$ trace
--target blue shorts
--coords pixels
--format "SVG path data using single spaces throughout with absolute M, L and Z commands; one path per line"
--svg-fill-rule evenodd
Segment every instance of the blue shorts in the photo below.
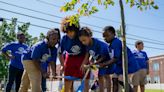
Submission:
M 114 73 L 115 67 L 116 65 L 115 64 L 111 66 L 108 66 L 108 68 L 99 68 L 99 70 L 98 75 L 101 76 L 112 74 Z

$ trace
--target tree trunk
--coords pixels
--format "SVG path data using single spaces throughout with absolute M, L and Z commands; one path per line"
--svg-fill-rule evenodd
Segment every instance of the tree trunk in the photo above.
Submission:
M 121 25 L 122 39 L 122 55 L 123 53 L 122 57 L 123 67 L 123 72 L 124 86 L 125 92 L 129 92 L 128 79 L 128 63 L 127 54 L 126 39 L 125 24 L 124 9 L 122 0 L 119 0 L 121 15 Z

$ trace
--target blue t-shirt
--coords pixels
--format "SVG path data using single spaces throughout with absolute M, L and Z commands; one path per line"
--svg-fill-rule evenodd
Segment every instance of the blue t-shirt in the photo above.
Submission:
M 148 67 L 147 63 L 149 59 L 145 51 L 141 51 L 135 50 L 133 53 L 135 57 L 135 58 L 137 61 L 141 69 L 147 69 Z
M 119 38 L 115 38 L 112 40 L 112 44 L 111 42 L 109 46 L 110 57 L 112 58 L 116 58 L 117 60 L 116 64 L 122 65 L 122 44 L 121 40 L 117 39 Z
M 102 56 L 104 58 L 100 63 L 106 62 L 110 60 L 111 59 L 109 53 L 108 44 L 97 39 L 93 38 L 92 39 L 93 43 L 92 46 L 87 46 L 87 50 L 92 58 L 93 60 L 97 60 L 101 58 Z M 113 65 L 110 65 L 106 68 L 107 67 L 99 68 L 99 72 L 98 75 L 101 76 L 108 74 L 112 74 L 113 73 L 115 68 L 115 64 L 111 64 Z
M 92 58 L 95 60 L 97 60 L 101 57 L 104 56 L 105 58 L 103 61 L 111 60 L 110 59 L 108 46 L 109 45 L 97 39 L 93 38 L 92 37 L 93 42 L 92 46 L 87 46 L 87 50 Z
M 86 53 L 86 49 L 84 45 L 82 44 L 78 38 L 72 39 L 71 39 L 66 35 L 64 36 L 63 37 L 61 41 L 59 53 L 63 54 L 65 52 L 69 53 L 67 54 L 70 55 L 84 55 Z
M 23 60 L 34 60 L 32 59 L 37 60 L 41 61 L 39 62 L 44 62 L 55 61 L 56 63 L 57 53 L 57 48 L 56 47 L 52 48 L 49 48 L 46 40 L 42 40 L 44 41 L 41 41 L 37 43 L 27 50 L 25 54 L 24 55 Z
M 11 55 L 14 56 L 14 57 L 15 58 L 10 60 L 10 65 L 14 67 L 19 69 L 23 69 L 23 66 L 21 61 L 21 57 L 25 50 L 26 49 L 29 47 L 25 44 L 17 42 L 13 42 L 11 43 L 10 43 L 6 45 L 3 47 L 2 48 L 2 52 L 11 51 Z
M 110 44 L 109 49 L 110 54 L 111 58 L 116 58 L 117 59 L 116 66 L 117 64 L 116 68 L 115 73 L 120 74 L 124 73 L 123 72 L 122 63 L 122 44 L 121 40 L 117 39 L 119 38 L 114 38 Z M 136 72 L 139 68 L 139 66 L 135 59 L 133 54 L 129 48 L 127 46 L 127 51 L 128 65 L 128 73 L 132 73 Z
M 52 57 L 49 57 L 47 61 L 45 62 L 41 62 L 41 67 L 44 72 L 47 72 L 47 68 L 48 68 L 50 62 L 55 62 L 56 65 L 57 54 Z M 58 53 L 54 50 L 53 49 L 54 53 Z
M 57 54 L 52 57 L 49 57 L 47 61 L 45 62 L 41 62 L 41 67 L 44 72 L 47 72 L 47 68 L 48 68 L 50 62 L 55 62 L 56 65 Z M 54 49 L 53 51 L 55 51 Z

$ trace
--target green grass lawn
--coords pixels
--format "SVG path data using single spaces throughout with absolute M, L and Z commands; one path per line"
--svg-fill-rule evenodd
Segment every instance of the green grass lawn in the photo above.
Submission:
M 164 92 L 164 90 L 152 90 L 154 89 L 150 90 L 152 89 L 147 89 L 146 92 Z

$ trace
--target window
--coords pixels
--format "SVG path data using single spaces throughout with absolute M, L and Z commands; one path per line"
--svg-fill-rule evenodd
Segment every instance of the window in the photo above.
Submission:
M 149 83 L 151 83 L 151 78 L 148 74 L 146 81 Z
M 155 76 L 154 79 L 154 83 L 160 83 L 160 77 L 159 76 Z
M 154 63 L 153 66 L 153 70 L 155 71 L 159 71 L 159 63 Z

